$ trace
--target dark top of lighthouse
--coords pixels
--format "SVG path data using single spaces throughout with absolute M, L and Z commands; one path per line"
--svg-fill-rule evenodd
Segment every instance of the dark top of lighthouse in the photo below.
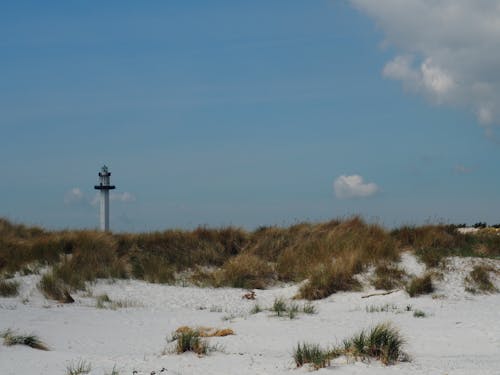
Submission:
M 101 168 L 101 172 L 98 173 L 99 179 L 99 185 L 95 185 L 94 188 L 98 190 L 110 190 L 115 189 L 115 185 L 110 185 L 110 178 L 111 174 L 108 169 L 109 168 L 105 165 Z

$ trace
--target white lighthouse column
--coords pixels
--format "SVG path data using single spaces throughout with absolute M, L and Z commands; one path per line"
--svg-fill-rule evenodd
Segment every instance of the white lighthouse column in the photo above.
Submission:
M 99 174 L 99 185 L 95 185 L 94 188 L 100 191 L 100 229 L 103 231 L 109 231 L 109 190 L 115 189 L 116 186 L 110 185 L 110 178 L 111 174 L 106 166 L 103 166 Z
M 108 231 L 109 229 L 109 190 L 103 190 L 105 189 L 101 190 L 100 205 L 100 229 L 103 231 Z

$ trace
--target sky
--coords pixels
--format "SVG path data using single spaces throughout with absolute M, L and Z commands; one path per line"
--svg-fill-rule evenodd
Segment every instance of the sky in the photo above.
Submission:
M 500 3 L 484 0 L 397 0 L 177 1 L 2 1 L 0 11 L 0 215 L 19 223 L 39 225 L 51 229 L 98 228 L 97 172 L 104 163 L 109 167 L 116 190 L 111 195 L 111 229 L 115 231 L 150 231 L 178 228 L 235 226 L 253 229 L 263 225 L 288 225 L 303 221 L 320 221 L 357 215 L 387 227 L 440 222 L 453 223 L 500 222 L 500 135 L 497 128 L 500 119 Z

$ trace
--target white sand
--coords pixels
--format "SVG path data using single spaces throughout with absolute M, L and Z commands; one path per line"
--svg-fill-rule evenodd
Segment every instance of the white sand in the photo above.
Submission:
M 406 349 L 413 361 L 386 367 L 376 361 L 347 363 L 343 358 L 316 373 L 349 374 L 500 374 L 500 294 L 474 295 L 465 292 L 463 280 L 474 264 L 484 260 L 465 258 L 451 258 L 448 263 L 448 271 L 438 285 L 435 297 L 429 296 L 410 298 L 404 291 L 364 299 L 360 297 L 374 291 L 368 289 L 361 293 L 340 293 L 314 303 L 319 313 L 312 315 L 300 314 L 296 319 L 278 318 L 267 310 L 253 315 L 249 312 L 256 302 L 263 307 L 270 307 L 276 297 L 292 298 L 299 287 L 295 285 L 257 291 L 257 301 L 248 301 L 241 298 L 245 291 L 238 289 L 206 289 L 157 285 L 137 281 L 99 282 L 91 286 L 94 295 L 107 293 L 112 300 L 126 300 L 138 306 L 113 310 L 96 308 L 94 298 L 77 295 L 75 304 L 59 305 L 45 300 L 35 288 L 40 276 L 17 277 L 22 283 L 21 295 L 15 298 L 0 298 L 0 330 L 10 328 L 22 333 L 35 333 L 51 348 L 46 352 L 20 346 L 7 347 L 0 345 L 0 374 L 65 374 L 68 365 L 82 359 L 92 364 L 91 374 L 110 374 L 114 365 L 120 374 L 151 374 L 152 370 L 159 374 L 293 374 L 310 372 L 308 368 L 296 369 L 292 359 L 292 352 L 297 343 L 305 341 L 325 345 L 338 344 L 342 339 L 380 322 L 391 322 L 398 327 L 407 340 Z M 210 343 L 222 346 L 223 350 L 201 358 L 191 353 L 179 354 L 162 354 L 167 345 L 166 338 L 181 325 L 232 328 L 237 335 L 208 339 Z M 413 274 L 421 274 L 425 268 L 407 253 L 403 258 L 403 267 Z M 388 312 L 368 313 L 366 306 L 382 306 L 387 304 L 396 306 Z M 425 312 L 427 317 L 415 318 L 412 312 L 403 311 L 407 305 Z M 499 269 L 499 261 L 487 261 Z

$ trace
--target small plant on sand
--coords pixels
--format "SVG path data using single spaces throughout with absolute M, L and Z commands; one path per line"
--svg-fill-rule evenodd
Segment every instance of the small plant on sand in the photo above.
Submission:
M 200 337 L 200 332 L 194 329 L 192 330 L 188 330 L 181 332 L 175 332 L 172 336 L 171 340 L 177 342 L 175 349 L 176 354 L 180 354 L 190 351 L 195 353 L 201 355 L 207 354 L 209 350 L 209 346 L 207 342 Z
M 116 368 L 116 364 L 111 371 L 112 372 L 106 372 L 105 375 L 119 375 L 119 371 Z
M 218 346 L 209 344 L 204 338 L 211 337 L 221 337 L 235 334 L 231 329 L 217 329 L 205 327 L 193 328 L 186 326 L 178 328 L 172 335 L 169 342 L 177 341 L 176 345 L 174 349 L 175 353 L 180 354 L 190 351 L 200 355 L 205 355 L 209 353 L 220 349 Z
M 399 331 L 387 323 L 377 325 L 368 331 L 364 330 L 348 339 L 344 340 L 341 345 L 328 350 L 322 349 L 318 344 L 298 344 L 292 355 L 298 368 L 309 362 L 315 370 L 328 366 L 331 360 L 342 355 L 356 359 L 361 359 L 374 358 L 381 361 L 383 364 L 388 365 L 398 361 L 404 361 L 408 360 L 408 356 L 402 349 L 404 344 L 404 340 Z
M 477 293 L 490 293 L 495 292 L 498 290 L 492 282 L 490 277 L 490 273 L 496 271 L 491 267 L 483 265 L 476 265 L 465 279 L 466 287 L 466 291 L 476 294 Z
M 275 299 L 272 307 L 271 310 L 272 311 L 279 317 L 283 316 L 287 311 L 287 304 L 285 300 L 282 298 L 280 297 Z
M 256 314 L 262 312 L 263 310 L 260 306 L 260 305 L 256 303 L 252 308 L 250 311 L 250 314 Z
M 291 303 L 291 304 L 287 306 L 287 311 L 286 309 L 289 318 L 292 319 L 296 318 L 297 314 L 298 314 L 300 309 L 298 304 L 296 303 Z
M 413 316 L 417 318 L 422 318 L 427 316 L 427 315 L 424 311 L 420 310 L 419 310 L 418 309 L 414 311 Z
M 19 282 L 16 281 L 0 280 L 0 297 L 14 297 L 18 295 L 19 293 Z
M 46 344 L 37 336 L 33 334 L 25 335 L 27 334 L 15 334 L 12 330 L 8 329 L 0 334 L 4 341 L 4 345 L 8 346 L 19 345 L 23 345 L 28 346 L 35 349 L 47 351 L 49 350 Z
M 393 363 L 397 361 L 406 359 L 406 355 L 402 350 L 404 340 L 398 331 L 388 323 L 377 325 L 368 331 L 363 331 L 349 339 L 343 341 L 343 348 L 344 354 L 363 359 L 369 357 L 376 358 L 386 365 Z
M 103 308 L 101 309 L 107 308 L 107 304 L 108 304 L 112 302 L 108 295 L 106 294 L 101 294 L 96 297 L 96 307 L 99 308 Z
M 431 275 L 428 273 L 423 276 L 414 278 L 407 284 L 406 289 L 407 293 L 412 297 L 413 297 L 425 294 L 429 294 L 434 291 L 434 287 Z
M 302 310 L 305 314 L 316 314 L 317 312 L 316 306 L 313 304 L 309 302 L 308 302 L 303 305 Z
M 318 344 L 299 343 L 294 350 L 293 354 L 293 358 L 297 367 L 301 367 L 307 364 L 311 364 L 314 369 L 318 369 L 323 368 L 329 365 L 331 360 L 330 352 L 321 348 Z
M 80 360 L 76 362 L 71 362 L 66 368 L 66 375 L 79 375 L 86 374 L 90 373 L 91 369 L 91 364 L 88 362 L 84 360 Z
M 103 309 L 108 309 L 115 310 L 121 308 L 139 307 L 141 304 L 135 301 L 127 299 L 115 300 L 111 300 L 107 294 L 103 294 L 96 297 L 96 308 Z

